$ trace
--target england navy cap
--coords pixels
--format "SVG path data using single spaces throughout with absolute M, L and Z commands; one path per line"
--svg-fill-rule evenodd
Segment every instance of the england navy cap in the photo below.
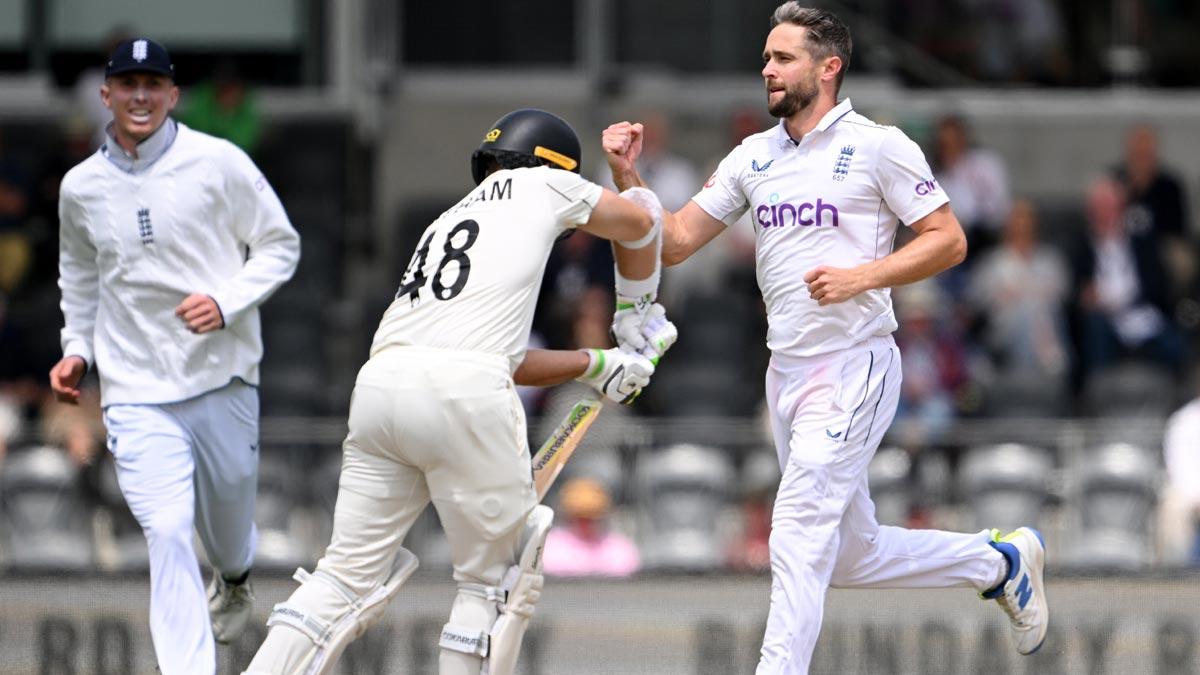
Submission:
M 174 79 L 174 69 L 167 51 L 161 44 L 146 38 L 134 38 L 120 43 L 113 51 L 106 65 L 105 77 L 128 72 L 146 72 L 160 74 Z

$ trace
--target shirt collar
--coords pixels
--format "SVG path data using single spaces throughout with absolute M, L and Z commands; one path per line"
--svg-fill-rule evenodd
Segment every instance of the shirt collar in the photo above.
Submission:
M 111 121 L 105 128 L 106 141 L 101 150 L 106 158 L 118 168 L 127 173 L 136 174 L 149 168 L 171 147 L 177 135 L 177 122 L 168 116 L 162 126 L 137 146 L 137 158 L 131 155 L 117 142 L 113 129 L 115 124 Z
M 850 99 L 846 98 L 825 114 L 810 133 L 824 132 L 849 113 L 854 110 Z M 790 136 L 785 125 L 785 119 L 780 119 L 776 133 L 779 144 L 786 147 L 799 145 Z

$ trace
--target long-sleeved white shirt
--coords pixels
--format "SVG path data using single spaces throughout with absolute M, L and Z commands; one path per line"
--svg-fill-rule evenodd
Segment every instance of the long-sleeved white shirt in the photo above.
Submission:
M 135 163 L 122 170 L 100 150 L 67 173 L 60 188 L 60 285 L 65 326 L 62 332 L 63 356 L 78 355 L 99 370 L 102 405 L 163 403 L 187 399 L 223 386 L 236 377 L 257 385 L 262 347 L 258 306 L 292 276 L 299 258 L 299 239 L 274 191 L 248 156 L 231 143 L 179 125 L 172 144 L 148 166 Z M 217 302 L 225 322 L 224 329 L 200 335 L 193 334 L 173 310 L 192 293 L 208 294 Z

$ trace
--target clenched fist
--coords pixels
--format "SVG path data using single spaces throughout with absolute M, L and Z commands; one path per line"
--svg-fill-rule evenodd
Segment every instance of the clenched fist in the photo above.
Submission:
M 199 294 L 191 294 L 175 308 L 175 315 L 185 322 L 192 333 L 201 334 L 221 329 L 225 325 L 221 311 L 213 298 L 207 295 Z
M 642 124 L 623 121 L 609 126 L 602 132 L 602 145 L 605 151 L 607 160 L 614 177 L 614 182 L 620 185 L 619 177 L 627 176 L 636 172 L 636 162 L 642 151 L 644 129 Z
M 857 295 L 867 289 L 863 276 L 859 268 L 838 268 L 827 266 L 819 266 L 805 274 L 803 278 L 807 285 L 811 298 L 815 300 L 822 306 L 844 302 Z

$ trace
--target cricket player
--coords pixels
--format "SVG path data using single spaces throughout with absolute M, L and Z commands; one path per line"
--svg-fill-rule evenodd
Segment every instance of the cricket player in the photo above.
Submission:
M 330 674 L 341 651 L 379 617 L 418 562 L 400 543 L 418 516 L 432 500 L 450 543 L 457 591 L 439 641 L 440 675 L 512 675 L 525 629 L 539 599 L 542 583 L 541 551 L 551 523 L 552 510 L 536 504 L 524 416 L 514 385 L 550 386 L 577 378 L 613 400 L 628 403 L 646 384 L 655 367 L 643 354 L 625 350 L 526 350 L 542 275 L 554 241 L 578 229 L 613 241 L 620 295 L 634 299 L 653 297 L 659 274 L 661 207 L 651 191 L 637 187 L 619 196 L 577 175 L 582 155 L 576 134 L 565 121 L 545 111 L 524 108 L 505 115 L 490 128 L 470 162 L 477 186 L 425 229 L 391 306 L 385 313 L 353 392 L 331 543 L 313 573 L 297 571 L 300 587 L 271 613 L 267 638 L 248 668 L 246 674 Z M 626 309 L 624 325 L 647 325 L 641 337 L 669 348 L 674 328 L 665 321 L 651 322 L 653 302 Z
M 105 423 L 122 493 L 145 533 L 149 548 L 151 581 L 150 624 L 158 664 L 163 675 L 215 673 L 214 639 L 225 643 L 239 636 L 248 619 L 253 595 L 247 579 L 255 551 L 254 501 L 257 477 L 259 364 L 262 354 L 258 306 L 293 275 L 299 256 L 299 239 L 274 192 L 250 158 L 230 143 L 189 129 L 168 116 L 180 97 L 167 49 L 147 38 L 121 42 L 111 55 L 99 95 L 112 114 L 104 146 L 65 175 L 60 192 L 60 273 L 63 359 L 50 371 L 50 383 L 59 401 L 74 404 L 79 398 L 78 383 L 89 367 L 98 368 Z M 194 524 L 214 570 L 214 579 L 206 592 L 192 543 Z
M 773 353 L 766 379 L 766 393 L 782 477 L 774 507 L 770 545 L 773 585 L 758 674 L 806 674 L 820 629 L 826 587 L 895 588 L 969 587 L 997 600 L 1011 620 L 1018 652 L 1029 655 L 1041 646 L 1049 621 L 1043 581 L 1044 546 L 1039 533 L 1027 527 L 1001 538 L 995 530 L 966 534 L 879 526 L 868 491 L 867 466 L 896 412 L 901 380 L 900 356 L 891 334 L 897 327 L 888 289 L 929 277 L 964 260 L 966 246 L 963 232 L 918 146 L 896 128 L 879 125 L 854 111 L 850 100 L 836 101 L 852 48 L 848 29 L 834 14 L 786 2 L 775 10 L 762 58 L 769 112 L 781 121 L 775 128 L 750 136 L 730 152 L 694 199 L 677 212 L 664 214 L 664 262 L 679 264 L 750 210 L 755 230 L 757 278 L 769 313 L 768 345 Z M 624 189 L 643 184 L 635 168 L 642 142 L 640 125 L 623 122 L 610 126 L 602 137 L 616 185 Z M 890 250 L 899 222 L 916 231 L 915 240 L 895 252 Z

